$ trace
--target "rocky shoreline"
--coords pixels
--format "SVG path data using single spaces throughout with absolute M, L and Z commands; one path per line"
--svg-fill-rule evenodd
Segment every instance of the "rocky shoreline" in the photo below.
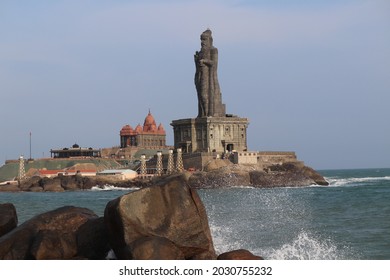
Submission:
M 258 260 L 263 258 L 241 248 L 217 255 L 214 248 L 205 208 L 197 193 L 197 188 L 219 188 L 233 186 L 273 187 L 319 185 L 328 185 L 322 176 L 310 168 L 298 163 L 289 163 L 271 166 L 265 170 L 250 166 L 241 166 L 222 161 L 215 161 L 203 171 L 185 172 L 168 176 L 154 177 L 149 180 L 140 179 L 129 181 L 112 180 L 104 177 L 60 176 L 51 179 L 47 178 L 34 177 L 17 185 L 0 186 L 3 191 L 59 192 L 87 190 L 93 187 L 109 185 L 125 188 L 139 188 L 107 203 L 103 217 L 99 217 L 89 209 L 71 206 L 66 206 L 38 215 L 18 226 L 16 208 L 11 203 L 0 204 L 0 259 L 105 259 L 109 258 L 124 259 L 189 259 L 210 260 L 247 259 Z
M 311 168 L 298 162 L 285 163 L 280 165 L 273 165 L 269 166 L 265 169 L 254 166 L 248 166 L 232 164 L 227 161 L 220 160 L 212 163 L 205 170 L 192 172 L 185 171 L 183 173 L 190 188 L 198 189 L 201 188 L 220 188 L 238 186 L 250 186 L 258 188 L 285 187 L 296 187 L 312 185 L 318 185 L 327 186 L 328 182 L 317 172 Z M 107 185 L 123 188 L 144 188 L 155 184 L 165 179 L 168 176 L 154 177 L 150 179 L 136 179 L 124 181 L 103 176 L 84 177 L 77 175 L 72 176 L 59 176 L 52 178 L 43 178 L 36 176 L 22 182 L 18 185 L 12 184 L 0 186 L 0 191 L 16 192 L 20 191 L 43 192 L 58 192 L 88 190 L 94 187 L 103 187 Z
M 244 249 L 239 249 L 217 255 L 214 248 L 205 208 L 196 191 L 190 188 L 184 175 L 180 174 L 171 176 L 162 180 L 158 183 L 121 196 L 107 203 L 103 217 L 99 217 L 89 209 L 71 206 L 66 206 L 38 215 L 18 226 L 18 220 L 16 210 L 12 203 L 0 204 L 0 260 L 23 260 L 28 259 L 35 260 L 73 259 L 77 260 L 86 259 L 95 260 L 114 259 L 153 260 L 213 260 L 220 259 L 224 260 L 241 259 L 261 260 L 263 257 L 256 256 Z

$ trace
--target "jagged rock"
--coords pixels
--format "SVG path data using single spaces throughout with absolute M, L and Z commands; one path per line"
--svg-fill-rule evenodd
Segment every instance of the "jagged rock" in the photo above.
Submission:
M 4 236 L 0 237 L 0 259 L 8 259 L 12 260 L 23 259 L 32 259 L 36 257 L 40 258 L 61 255 L 61 252 L 50 253 L 44 248 L 50 248 L 51 244 L 59 243 L 66 244 L 67 248 L 61 247 L 66 252 L 63 256 L 67 258 L 77 257 L 76 255 L 72 256 L 69 252 L 78 252 L 70 248 L 77 248 L 77 232 L 80 227 L 91 219 L 96 219 L 97 217 L 90 209 L 69 206 L 65 206 L 55 210 L 41 214 L 27 221 L 15 229 L 11 232 Z M 60 237 L 54 237 L 54 232 L 62 236 L 67 236 L 65 240 Z
M 191 190 L 183 177 L 177 176 L 161 181 L 160 185 L 144 188 L 140 190 L 129 193 L 109 202 L 106 207 L 104 217 L 109 233 L 111 246 L 119 259 L 128 259 L 134 257 L 131 252 L 131 244 L 136 241 L 148 237 L 162 237 L 167 239 L 179 248 L 185 259 L 214 259 L 216 258 L 206 213 L 205 208 L 195 190 Z
M 328 184 L 330 183 L 326 181 L 325 178 L 313 169 L 311 167 L 305 166 L 303 168 L 304 173 L 309 177 L 314 180 L 315 183 L 319 185 L 326 186 L 330 185 Z
M 254 255 L 249 251 L 244 249 L 239 249 L 237 250 L 236 250 L 224 253 L 219 255 L 217 259 L 220 260 L 264 260 L 262 257 Z
M 15 206 L 13 204 L 9 203 L 4 203 L 6 204 L 0 204 L 0 237 L 6 234 L 11 231 L 16 227 L 18 223 L 18 219 Z

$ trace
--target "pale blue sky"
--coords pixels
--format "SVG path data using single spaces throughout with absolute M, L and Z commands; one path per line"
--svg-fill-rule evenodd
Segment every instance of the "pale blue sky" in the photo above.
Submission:
M 173 133 L 170 124 L 171 120 L 197 116 L 197 109 L 193 55 L 200 47 L 199 35 L 209 27 L 213 32 L 214 44 L 219 50 L 219 80 L 227 112 L 249 118 L 248 145 L 250 150 L 273 150 L 296 151 L 299 159 L 317 169 L 380 167 L 390 167 L 390 2 L 385 0 L 356 1 L 295 1 L 279 0 L 240 1 L 236 0 L 220 1 L 128 1 L 124 0 L 108 1 L 97 0 L 27 1 L 0 0 L 0 161 L 16 158 L 21 154 L 29 157 L 29 132 L 32 131 L 32 154 L 34 158 L 50 155 L 50 149 L 68 147 L 77 142 L 80 146 L 101 148 L 119 145 L 119 130 L 124 124 L 136 125 L 143 122 L 150 108 L 158 123 L 162 122 L 166 129 L 168 143 L 173 145 Z

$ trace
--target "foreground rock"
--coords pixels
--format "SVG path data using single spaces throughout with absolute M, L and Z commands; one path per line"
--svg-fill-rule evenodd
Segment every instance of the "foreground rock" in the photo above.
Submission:
M 62 259 L 103 258 L 106 254 L 108 250 L 107 237 L 100 237 L 104 234 L 104 230 L 96 231 L 98 222 L 98 218 L 90 209 L 68 206 L 66 206 L 37 216 L 26 222 L 0 238 L 0 259 L 9 259 L 13 260 L 24 259 Z M 89 248 L 91 242 L 93 243 L 94 251 Z M 87 227 L 92 225 L 93 229 Z
M 18 221 L 16 210 L 14 205 L 10 203 L 6 203 L 4 204 L 0 204 L 0 237 L 6 234 L 15 228 L 17 227 Z
M 240 249 L 236 250 L 220 254 L 217 259 L 220 260 L 264 260 L 262 257 L 254 255 L 250 251 L 243 249 Z
M 38 215 L 15 228 L 17 221 L 15 207 L 11 204 L 0 205 L 0 218 L 5 221 L 5 233 L 0 239 L 0 259 L 10 260 L 31 259 L 43 260 L 48 259 L 105 259 L 109 252 L 114 251 L 117 258 L 122 259 L 149 260 L 175 260 L 196 259 L 215 260 L 216 256 L 205 209 L 195 190 L 189 188 L 186 177 L 181 175 L 176 175 L 160 180 L 158 184 L 129 193 L 109 202 L 106 207 L 104 217 L 97 217 L 90 209 L 68 206 L 62 207 L 52 211 Z M 238 250 L 219 255 L 219 259 L 262 259 L 245 250 Z
M 176 176 L 160 182 L 160 185 L 148 187 L 122 196 L 108 203 L 105 210 L 104 218 L 107 225 L 110 237 L 110 243 L 118 259 L 216 259 L 207 217 L 205 209 L 196 191 L 190 189 L 185 179 L 181 176 Z

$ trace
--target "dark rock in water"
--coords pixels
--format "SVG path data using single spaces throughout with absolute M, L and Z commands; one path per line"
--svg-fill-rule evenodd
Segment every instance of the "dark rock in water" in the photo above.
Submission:
M 18 223 L 18 219 L 15 206 L 13 204 L 9 203 L 4 203 L 6 204 L 0 204 L 0 237 L 6 234 L 11 231 L 16 227 Z
M 224 253 L 219 255 L 217 259 L 220 260 L 264 260 L 262 257 L 254 255 L 249 251 L 244 249 L 238 249 L 240 250 L 236 250 Z
M 319 185 L 328 185 L 328 183 L 322 176 L 312 169 L 298 162 L 299 163 L 285 163 L 280 165 L 276 165 L 270 166 L 267 170 L 263 171 L 256 170 L 249 173 L 250 175 L 251 185 L 255 187 L 287 187 L 285 186 L 294 187 L 305 186 L 318 184 Z
M 237 186 L 270 187 L 292 187 L 305 186 L 317 184 L 318 185 L 328 185 L 328 183 L 322 176 L 312 169 L 299 162 L 287 162 L 289 163 L 271 165 L 265 170 L 258 166 L 254 165 L 242 165 L 232 164 L 206 172 L 199 171 L 192 174 L 187 181 L 192 188 L 215 188 Z
M 311 167 L 305 166 L 304 165 L 303 170 L 307 176 L 314 180 L 315 183 L 319 185 L 326 186 L 330 185 L 328 184 L 330 183 L 326 181 L 325 178 L 313 169 Z
M 132 255 L 128 256 L 132 259 L 141 260 L 184 260 L 185 257 L 181 250 L 172 242 L 166 238 L 162 237 L 146 237 L 138 239 L 129 245 L 129 253 Z
M 46 258 L 56 257 L 72 258 L 77 257 L 77 234 L 80 227 L 91 219 L 95 219 L 98 217 L 91 210 L 84 208 L 65 206 L 49 212 L 41 214 L 27 221 L 7 234 L 0 238 L 0 259 L 8 259 L 12 260 L 23 259 Z M 54 244 L 61 244 L 61 248 L 59 252 L 48 252 Z M 55 236 L 57 233 L 59 236 Z
M 178 257 L 182 254 L 185 259 L 214 259 L 216 258 L 206 213 L 205 208 L 195 190 L 191 190 L 185 180 L 182 176 L 176 176 L 160 181 L 158 185 L 141 189 L 122 196 L 108 203 L 105 210 L 104 218 L 107 225 L 110 237 L 110 243 L 116 255 L 120 259 L 124 259 L 133 258 L 140 255 L 131 252 L 136 241 L 141 239 L 143 245 L 153 249 L 154 253 L 148 255 L 154 257 L 159 255 L 158 251 L 155 247 L 157 243 L 161 243 L 161 240 L 149 240 L 146 242 L 144 238 L 149 237 L 161 237 L 167 239 L 169 242 L 163 242 L 165 247 L 169 247 L 170 253 Z M 181 251 L 174 254 L 174 247 L 170 246 L 169 241 Z M 149 254 L 140 254 L 143 258 Z

